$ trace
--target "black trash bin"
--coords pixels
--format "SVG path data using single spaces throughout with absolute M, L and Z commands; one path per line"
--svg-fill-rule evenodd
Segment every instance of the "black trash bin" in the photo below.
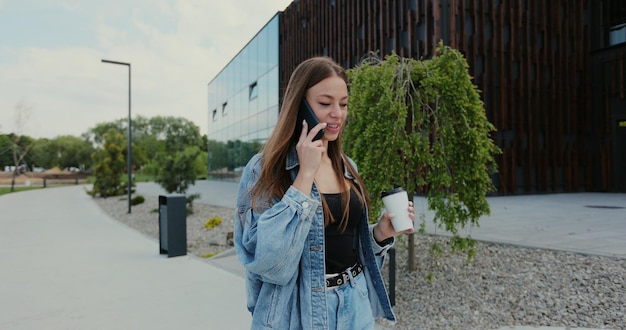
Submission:
M 182 256 L 187 254 L 186 210 L 186 195 L 159 195 L 159 227 L 160 249 L 160 254 L 167 254 L 168 257 Z

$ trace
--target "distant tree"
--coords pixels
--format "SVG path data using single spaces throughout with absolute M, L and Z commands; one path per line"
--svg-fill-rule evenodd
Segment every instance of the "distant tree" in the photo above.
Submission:
M 166 152 L 170 154 L 174 152 L 183 150 L 189 146 L 196 146 L 200 149 L 202 145 L 202 140 L 200 134 L 199 127 L 192 122 L 186 119 L 178 117 L 154 117 L 151 122 L 155 122 L 162 119 L 166 126 L 161 128 L 163 136 L 164 136 Z
M 125 183 L 121 179 L 126 167 L 124 148 L 125 141 L 124 136 L 115 129 L 111 128 L 108 132 L 103 135 L 103 146 L 95 151 L 93 155 L 94 171 L 95 180 L 92 191 L 90 192 L 92 196 L 115 196 L 125 194 Z
M 24 158 L 28 153 L 34 142 L 32 138 L 21 135 L 23 130 L 29 119 L 32 113 L 32 109 L 30 105 L 26 105 L 25 101 L 21 100 L 16 104 L 16 112 L 15 123 L 16 131 L 12 136 L 13 143 L 12 145 L 14 169 L 11 184 L 11 190 L 13 193 L 14 189 L 16 176 L 19 175 L 20 167 Z
M 165 152 L 171 154 L 177 151 L 183 150 L 186 146 L 197 146 L 205 150 L 203 141 L 200 135 L 198 126 L 185 118 L 168 116 L 156 116 L 151 118 L 147 118 L 142 116 L 136 116 L 132 121 L 132 154 L 133 166 L 139 169 L 148 164 L 161 152 Z M 112 129 L 127 137 L 128 131 L 127 127 L 128 123 L 127 119 L 122 118 L 115 121 L 98 124 L 87 132 L 83 134 L 83 138 L 97 146 L 103 144 L 103 134 Z
M 0 134 L 0 166 L 7 166 L 13 163 L 12 151 L 13 149 L 13 141 L 11 136 L 3 134 Z M 4 168 L 0 169 L 4 171 Z
M 194 163 L 201 152 L 197 146 L 187 147 L 187 148 L 172 155 L 168 155 L 162 158 L 163 166 L 159 174 L 158 183 L 169 193 L 178 193 L 185 194 L 189 186 L 194 184 L 197 175 L 194 169 Z
M 154 161 L 155 156 L 165 152 L 165 142 L 157 139 L 156 135 L 146 135 L 142 137 L 138 137 L 136 141 L 133 145 L 133 162 L 137 168 L 142 168 L 147 165 Z
M 92 155 L 95 149 L 89 142 L 82 138 L 68 135 L 64 135 L 51 139 L 38 139 L 30 154 L 31 163 L 39 167 L 48 168 L 57 167 L 61 168 L 74 167 L 84 170 L 92 168 Z
M 207 174 L 208 162 L 207 152 L 201 150 L 199 154 L 196 158 L 193 165 L 194 171 L 196 175 L 197 178 L 206 178 Z
M 49 161 L 56 158 L 56 152 L 53 152 L 52 148 L 50 148 L 50 140 L 46 138 L 37 139 L 35 145 L 31 149 L 27 157 L 28 161 L 32 168 L 37 167 L 50 168 L 58 165 L 56 161 Z
M 206 134 L 203 134 L 201 138 L 201 142 L 200 149 L 206 151 L 208 151 L 208 138 Z
M 208 166 L 209 176 L 213 172 L 218 171 L 228 166 L 228 150 L 225 143 L 220 141 L 212 140 L 207 140 L 208 160 Z
M 87 132 L 83 134 L 83 138 L 99 147 L 104 144 L 104 135 L 108 133 L 113 129 L 120 134 L 124 135 L 127 131 L 126 127 L 127 123 L 127 119 L 118 119 L 117 121 L 111 122 L 100 123 L 98 124 Z
M 202 152 L 197 146 L 189 146 L 173 154 L 162 154 L 159 158 L 159 163 L 163 165 L 158 172 L 157 181 L 168 193 L 173 193 L 186 194 L 188 187 L 194 184 L 197 177 L 196 166 L 198 158 L 201 156 Z M 190 213 L 193 213 L 193 201 L 200 196 L 198 194 L 187 196 L 187 208 Z

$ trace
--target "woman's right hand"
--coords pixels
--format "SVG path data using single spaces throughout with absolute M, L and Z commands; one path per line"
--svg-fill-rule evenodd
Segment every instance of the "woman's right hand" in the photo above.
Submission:
M 320 123 L 311 129 L 311 130 L 307 135 L 308 127 L 306 121 L 302 121 L 302 131 L 296 146 L 299 162 L 299 173 L 294 182 L 294 186 L 304 193 L 310 194 L 310 192 L 313 180 L 320 166 L 322 157 L 326 149 L 321 139 L 319 140 L 313 141 L 313 139 L 318 132 L 326 127 L 327 123 Z

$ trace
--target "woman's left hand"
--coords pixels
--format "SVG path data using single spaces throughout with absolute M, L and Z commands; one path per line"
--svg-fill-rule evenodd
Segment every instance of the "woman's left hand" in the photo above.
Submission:
M 389 213 L 386 210 L 380 218 L 378 222 L 374 227 L 373 231 L 374 237 L 377 242 L 381 242 L 386 239 L 390 237 L 397 236 L 404 233 L 413 233 L 415 228 L 411 228 L 407 230 L 400 232 L 395 231 L 391 222 L 394 215 Z M 408 203 L 409 216 L 414 223 L 415 217 L 413 203 L 414 202 L 410 201 Z

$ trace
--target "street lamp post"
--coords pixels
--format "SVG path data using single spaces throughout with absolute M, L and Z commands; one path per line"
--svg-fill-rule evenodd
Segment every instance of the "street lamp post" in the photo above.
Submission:
M 113 61 L 102 59 L 102 63 L 107 63 L 128 66 L 128 136 L 127 157 L 127 161 L 128 183 L 127 187 L 128 197 L 128 213 L 131 214 L 131 185 L 132 173 L 131 162 L 131 144 L 132 136 L 131 112 L 131 64 L 123 62 Z

